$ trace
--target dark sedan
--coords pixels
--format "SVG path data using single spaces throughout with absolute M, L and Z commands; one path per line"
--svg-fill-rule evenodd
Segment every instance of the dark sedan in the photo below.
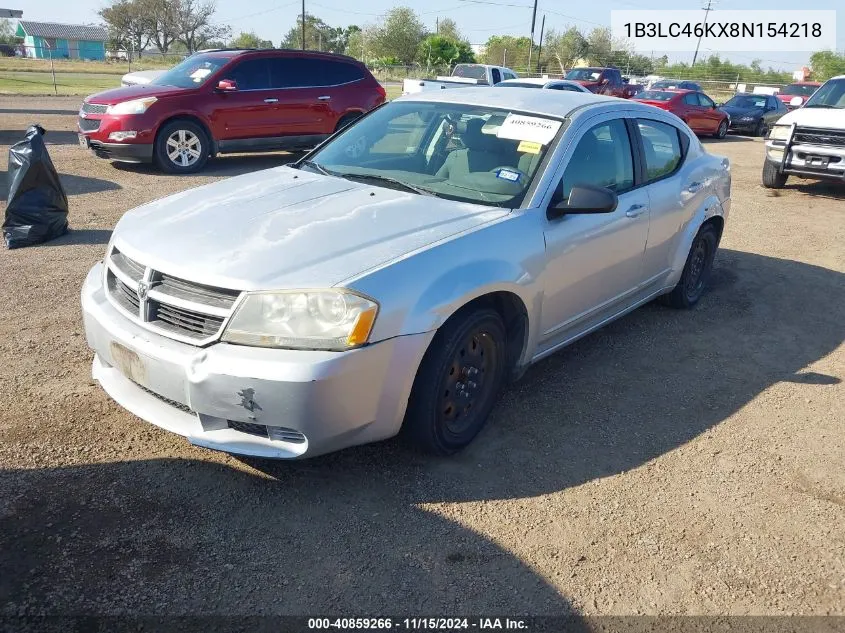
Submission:
M 788 112 L 787 107 L 777 97 L 763 94 L 737 94 L 719 108 L 729 115 L 729 130 L 759 136 L 764 136 L 770 128 L 777 120 Z

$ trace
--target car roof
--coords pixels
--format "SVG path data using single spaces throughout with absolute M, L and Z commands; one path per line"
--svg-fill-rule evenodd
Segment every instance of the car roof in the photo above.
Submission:
M 554 117 L 565 117 L 572 116 L 576 110 L 580 113 L 600 108 L 605 109 L 616 106 L 621 109 L 642 109 L 646 112 L 652 112 L 651 106 L 613 97 L 572 91 L 532 90 L 499 90 L 489 87 L 469 87 L 467 88 L 421 92 L 399 97 L 394 102 L 409 101 L 454 104 L 505 109 Z
M 321 51 L 281 48 L 221 48 L 217 49 L 209 49 L 198 51 L 194 54 L 202 54 L 229 58 L 235 56 L 263 53 L 283 53 L 289 55 L 294 55 L 310 57 L 342 59 L 342 60 L 361 64 L 360 61 L 350 56 L 334 53 Z

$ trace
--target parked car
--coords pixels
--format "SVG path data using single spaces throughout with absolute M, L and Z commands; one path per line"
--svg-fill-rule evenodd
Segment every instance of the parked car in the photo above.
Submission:
M 475 88 L 402 97 L 370 113 L 294 164 L 238 176 L 148 203 L 123 215 L 114 230 L 103 261 L 92 268 L 81 291 L 86 338 L 94 352 L 93 375 L 116 401 L 142 418 L 203 446 L 229 452 L 277 458 L 306 457 L 403 433 L 418 446 L 435 454 L 451 454 L 466 446 L 480 432 L 506 380 L 520 376 L 529 365 L 658 296 L 678 308 L 692 308 L 702 297 L 731 203 L 729 160 L 708 154 L 696 137 L 671 114 L 634 102 L 572 92 Z
M 517 74 L 511 69 L 501 66 L 481 64 L 466 64 L 456 64 L 450 76 L 437 76 L 435 80 L 407 79 L 403 80 L 403 95 L 415 94 L 419 92 L 484 85 L 489 86 L 497 85 L 502 81 L 517 78 Z
M 168 71 L 165 69 L 158 70 L 150 70 L 129 72 L 121 77 L 121 86 L 126 87 L 136 85 L 145 85 L 160 77 Z
M 624 81 L 620 71 L 611 67 L 577 67 L 569 71 L 564 78 L 579 83 L 593 93 L 622 98 L 629 98 L 639 91 L 639 87 L 628 84 Z
M 733 131 L 749 133 L 755 136 L 765 136 L 770 127 L 788 111 L 785 105 L 776 96 L 740 93 L 735 95 L 729 100 L 720 106 L 720 109 L 728 114 L 730 118 L 729 131 Z
M 209 157 L 219 153 L 310 148 L 384 101 L 387 93 L 361 62 L 349 57 L 312 51 L 268 50 L 218 50 L 194 54 L 148 84 L 114 89 L 87 97 L 82 104 L 78 124 L 80 144 L 104 159 L 132 162 L 154 162 L 163 170 L 174 173 L 188 173 L 200 170 Z
M 650 90 L 690 90 L 699 92 L 703 91 L 702 87 L 696 82 L 684 80 L 660 80 L 652 83 L 648 88 Z
M 591 93 L 588 89 L 576 82 L 558 79 L 525 78 L 521 79 L 511 79 L 500 82 L 496 87 L 517 87 L 547 89 Z
M 807 101 L 802 107 L 787 113 L 772 126 L 766 144 L 766 155 L 762 175 L 763 185 L 768 188 L 783 188 L 790 175 L 821 179 L 845 185 L 845 74 L 826 81 Z
M 696 134 L 709 135 L 719 138 L 725 138 L 729 125 L 729 118 L 726 113 L 717 108 L 715 102 L 702 92 L 677 90 L 646 90 L 636 95 L 632 100 L 650 105 L 671 112 L 683 120 Z
M 782 89 L 776 96 L 780 100 L 791 110 L 802 106 L 818 89 L 822 84 L 819 82 L 804 81 L 791 84 Z

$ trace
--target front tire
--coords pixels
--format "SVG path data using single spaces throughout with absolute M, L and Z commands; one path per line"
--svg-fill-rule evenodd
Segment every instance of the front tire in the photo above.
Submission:
M 465 314 L 452 317 L 434 338 L 420 365 L 409 400 L 402 432 L 415 447 L 427 453 L 443 456 L 451 455 L 466 447 L 482 429 L 502 388 L 506 373 L 507 351 L 505 326 L 499 313 L 489 308 L 479 308 Z
M 662 297 L 663 303 L 671 307 L 682 309 L 691 309 L 698 303 L 706 288 L 719 240 L 718 232 L 712 224 L 707 224 L 701 228 L 693 241 L 681 278 L 675 288 L 669 293 Z
M 768 130 L 764 120 L 760 120 L 757 125 L 755 129 L 754 136 L 759 137 L 765 136 Z
M 210 142 L 204 130 L 200 125 L 188 120 L 176 120 L 168 123 L 162 127 L 157 136 L 154 148 L 154 160 L 163 171 L 175 174 L 185 174 L 197 172 L 204 167 L 208 159 L 210 151 Z
M 788 179 L 788 175 L 782 173 L 774 163 L 766 159 L 764 162 L 762 173 L 762 183 L 765 188 L 776 189 L 780 189 L 784 187 Z

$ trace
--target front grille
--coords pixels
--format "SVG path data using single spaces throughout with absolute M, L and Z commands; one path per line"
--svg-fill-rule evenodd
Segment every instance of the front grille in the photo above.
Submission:
M 195 413 L 186 405 L 181 403 L 167 398 L 139 384 L 132 382 L 140 389 L 164 403 L 186 413 Z
M 229 428 L 241 432 L 253 435 L 268 438 L 267 427 L 264 425 L 227 420 Z
M 93 132 L 99 130 L 100 124 L 100 120 L 83 118 L 80 117 L 78 120 L 79 124 L 79 128 L 84 132 Z
M 202 345 L 212 342 L 219 335 L 239 296 L 239 291 L 191 282 L 144 266 L 114 247 L 107 258 L 106 284 L 110 300 L 134 319 L 166 336 L 194 344 Z
M 81 107 L 81 111 L 87 114 L 105 114 L 107 110 L 108 106 L 103 104 L 96 104 L 85 102 L 84 101 Z
M 841 130 L 827 130 L 808 128 L 796 128 L 792 140 L 793 145 L 798 144 L 823 146 L 834 147 L 845 147 L 845 131 Z

